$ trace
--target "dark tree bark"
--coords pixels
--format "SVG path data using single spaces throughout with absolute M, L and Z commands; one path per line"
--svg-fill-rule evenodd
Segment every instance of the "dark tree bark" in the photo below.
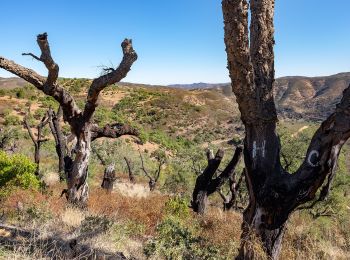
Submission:
M 199 214 L 204 214 L 206 209 L 208 200 L 208 196 L 217 191 L 221 188 L 224 184 L 234 173 L 236 167 L 240 159 L 242 152 L 242 147 L 237 147 L 233 156 L 233 157 L 222 173 L 218 177 L 214 178 L 213 177 L 217 170 L 223 158 L 224 154 L 223 150 L 219 149 L 214 158 L 212 151 L 208 149 L 207 154 L 208 164 L 202 174 L 197 177 L 196 182 L 192 196 L 191 207 L 193 211 Z
M 242 207 L 238 207 L 238 200 L 237 202 L 238 197 L 243 197 L 239 195 L 241 191 L 241 186 L 244 176 L 245 169 L 244 169 L 241 174 L 237 182 L 236 177 L 236 170 L 228 180 L 230 192 L 227 196 L 224 195 L 221 190 L 218 191 L 220 195 L 224 202 L 223 203 L 223 209 L 224 211 L 228 211 L 232 209 L 236 210 L 243 209 Z
M 128 170 L 129 179 L 131 183 L 135 183 L 136 182 L 135 177 L 134 173 L 133 175 L 132 164 L 129 158 L 125 157 L 124 158 L 124 159 L 126 163 Z
M 47 114 L 49 118 L 49 125 L 53 136 L 54 136 L 56 152 L 58 156 L 59 161 L 58 166 L 58 170 L 60 178 L 60 182 L 66 180 L 67 176 L 66 177 L 65 164 L 64 159 L 66 155 L 66 139 L 64 135 L 63 134 L 60 124 L 60 120 L 63 115 L 63 112 L 61 106 L 60 106 L 57 113 L 56 113 L 50 108 L 47 113 Z
M 48 118 L 45 116 L 43 117 L 41 121 L 37 126 L 37 136 L 35 137 L 33 133 L 29 124 L 27 116 L 25 116 L 24 119 L 24 126 L 25 126 L 32 141 L 34 145 L 34 161 L 37 166 L 36 172 L 34 173 L 38 176 L 39 175 L 40 159 L 40 150 L 42 143 L 43 143 L 49 140 L 47 139 L 42 137 L 42 130 L 44 126 L 48 123 Z
M 43 62 L 48 71 L 48 76 L 45 78 L 39 75 L 34 71 L 17 64 L 14 62 L 0 56 L 0 68 L 4 69 L 20 77 L 33 85 L 47 95 L 52 96 L 62 107 L 64 120 L 69 123 L 72 133 L 76 138 L 77 142 L 75 148 L 74 158 L 65 158 L 70 170 L 68 174 L 66 196 L 71 204 L 85 206 L 88 198 L 88 186 L 87 182 L 88 170 L 88 164 L 91 152 L 91 142 L 94 137 L 92 133 L 93 126 L 92 121 L 93 115 L 97 106 L 97 102 L 99 94 L 104 88 L 121 80 L 125 77 L 130 70 L 132 65 L 137 60 L 137 55 L 132 46 L 132 41 L 128 39 L 124 40 L 121 45 L 123 53 L 123 57 L 121 62 L 117 68 L 111 70 L 107 73 L 93 80 L 88 91 L 86 103 L 83 111 L 80 110 L 74 99 L 57 81 L 59 71 L 59 67 L 54 61 L 52 57 L 46 33 L 37 35 L 37 42 L 41 51 L 40 57 L 30 53 L 25 53 L 22 55 L 29 55 L 38 61 Z
M 325 120 L 313 136 L 303 163 L 294 174 L 287 173 L 282 167 L 280 161 L 280 141 L 276 131 L 277 115 L 274 102 L 273 90 L 274 76 L 274 27 L 273 23 L 274 7 L 274 0 L 250 0 L 251 15 L 250 34 L 250 42 L 248 30 L 248 4 L 246 0 L 222 0 L 222 6 L 224 21 L 225 40 L 228 63 L 228 69 L 230 74 L 233 92 L 236 96 L 241 114 L 241 120 L 245 126 L 244 157 L 246 168 L 246 177 L 250 198 L 250 203 L 244 213 L 244 217 L 241 249 L 237 259 L 254 259 L 255 255 L 248 243 L 253 236 L 261 239 L 266 252 L 271 259 L 277 259 L 281 249 L 281 244 L 287 221 L 290 215 L 298 206 L 314 199 L 318 190 L 324 185 L 321 191 L 321 197 L 328 193 L 331 181 L 334 176 L 338 158 L 341 148 L 350 135 L 350 86 L 344 91 L 342 100 L 337 106 L 336 111 Z

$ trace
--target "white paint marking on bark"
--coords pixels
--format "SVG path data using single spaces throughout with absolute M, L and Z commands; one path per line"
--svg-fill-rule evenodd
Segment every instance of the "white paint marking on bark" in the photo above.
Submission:
M 315 164 L 312 162 L 311 161 L 312 156 L 315 155 L 317 159 L 319 156 L 319 152 L 317 150 L 313 150 L 309 153 L 307 161 L 308 162 L 310 166 L 314 167 L 318 166 L 319 163 L 317 161 Z
M 252 157 L 255 158 L 256 156 L 256 152 L 257 148 L 256 145 L 256 141 L 253 142 L 253 146 Z
M 255 158 L 257 154 L 258 151 L 262 151 L 261 152 L 262 157 L 265 157 L 265 148 L 266 142 L 264 139 L 261 146 L 257 146 L 257 145 L 256 141 L 253 142 L 253 146 L 252 157 Z
M 257 208 L 252 222 L 256 230 L 259 230 L 259 227 L 262 222 L 261 220 L 261 216 L 262 216 L 264 212 L 263 211 L 261 208 Z
M 262 151 L 262 157 L 265 157 L 265 146 L 266 142 L 267 141 L 263 140 L 262 149 L 261 147 Z

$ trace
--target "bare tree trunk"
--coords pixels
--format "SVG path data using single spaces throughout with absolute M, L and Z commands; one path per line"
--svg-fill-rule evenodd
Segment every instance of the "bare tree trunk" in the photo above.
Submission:
M 44 142 L 48 141 L 48 139 L 42 139 L 42 129 L 48 122 L 47 118 L 44 116 L 41 121 L 37 126 L 37 137 L 35 137 L 32 131 L 28 121 L 27 116 L 25 116 L 24 119 L 24 126 L 25 126 L 32 141 L 34 145 L 34 161 L 37 166 L 36 172 L 34 173 L 38 176 L 39 175 L 40 159 L 40 152 L 41 144 Z
M 107 190 L 108 192 L 112 192 L 114 185 L 114 183 L 116 179 L 115 170 L 115 166 L 114 164 L 110 164 L 105 168 L 103 180 L 101 186 L 102 188 Z
M 56 152 L 58 156 L 59 161 L 58 166 L 58 170 L 60 178 L 60 181 L 64 181 L 66 179 L 65 164 L 64 159 L 66 155 L 65 150 L 66 150 L 65 139 L 60 124 L 60 119 L 63 115 L 63 112 L 61 106 L 60 106 L 57 113 L 56 113 L 50 108 L 47 114 L 48 114 L 49 120 L 49 124 L 50 128 L 55 140 L 55 146 Z
M 129 179 L 131 183 L 135 183 L 135 177 L 132 170 L 131 163 L 130 159 L 129 159 L 126 157 L 124 157 L 124 159 L 126 163 L 128 170 Z
M 276 130 L 277 114 L 275 107 L 273 94 L 274 72 L 274 27 L 273 23 L 274 7 L 274 0 L 250 0 L 251 15 L 250 34 L 250 43 L 248 28 L 248 4 L 246 0 L 222 0 L 222 7 L 224 19 L 225 43 L 232 88 L 239 106 L 242 121 L 245 125 L 244 158 L 246 169 L 246 180 L 249 193 L 250 203 L 244 213 L 244 220 L 240 253 L 237 259 L 256 259 L 257 257 L 251 246 L 251 240 L 258 238 L 263 244 L 266 254 L 272 259 L 278 259 L 281 248 L 282 240 L 286 224 L 290 215 L 298 206 L 314 199 L 318 190 L 322 187 L 319 199 L 324 199 L 327 195 L 334 175 L 339 154 L 343 145 L 350 135 L 350 86 L 344 91 L 342 100 L 337 106 L 336 111 L 325 120 L 313 136 L 304 160 L 299 169 L 293 174 L 286 172 L 282 167 L 280 161 L 280 141 Z

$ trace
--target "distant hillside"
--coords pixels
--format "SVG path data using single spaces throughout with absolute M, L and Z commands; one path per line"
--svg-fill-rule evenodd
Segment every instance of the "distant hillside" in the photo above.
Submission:
M 297 119 L 301 118 L 318 121 L 323 119 L 332 112 L 342 96 L 342 92 L 350 83 L 350 72 L 321 77 L 310 77 L 296 76 L 284 77 L 276 79 L 275 96 L 276 103 L 279 113 L 282 117 L 293 118 Z M 194 83 L 192 84 L 177 84 L 169 85 L 168 87 L 186 90 L 205 89 L 218 91 L 231 99 L 235 99 L 232 93 L 230 83 Z M 12 89 L 16 87 L 21 87 L 25 85 L 25 81 L 18 78 L 0 78 L 0 89 Z M 119 86 L 131 87 L 135 86 L 142 87 L 161 87 L 141 84 L 125 83 L 118 83 Z
M 180 88 L 185 89 L 195 89 L 212 88 L 223 87 L 228 85 L 228 83 L 207 83 L 199 82 L 201 83 L 183 84 L 176 84 L 168 85 L 168 87 Z
M 350 72 L 346 73 L 341 73 L 326 77 L 284 77 L 276 80 L 275 96 L 277 106 L 281 113 L 287 116 L 300 117 L 307 118 L 316 120 L 320 120 L 324 118 L 334 111 L 336 105 L 339 101 L 341 99 L 343 90 L 350 84 Z
M 20 78 L 17 77 L 3 78 L 0 77 L 0 89 L 12 89 L 18 87 L 22 87 L 27 84 L 25 81 Z
M 276 104 L 280 114 L 285 117 L 292 118 L 301 118 L 314 120 L 318 121 L 323 119 L 334 111 L 335 106 L 339 101 L 341 99 L 343 90 L 350 84 L 350 72 L 340 73 L 335 75 L 319 77 L 312 77 L 294 76 L 284 77 L 276 79 L 275 96 Z M 200 88 L 207 88 L 221 89 L 225 95 L 229 96 L 232 95 L 230 83 L 222 84 L 217 84 L 195 83 L 196 84 L 174 85 L 170 86 L 187 89 Z

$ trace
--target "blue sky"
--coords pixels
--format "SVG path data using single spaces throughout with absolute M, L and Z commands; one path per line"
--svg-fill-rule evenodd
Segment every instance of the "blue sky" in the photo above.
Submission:
M 38 33 L 48 32 L 53 56 L 60 67 L 60 77 L 95 77 L 99 75 L 103 65 L 110 66 L 119 64 L 121 57 L 120 43 L 125 37 L 132 38 L 139 58 L 124 81 L 157 84 L 208 82 L 229 82 L 223 38 L 223 25 L 220 0 L 116 0 L 112 1 L 72 0 L 49 1 L 31 0 L 1 0 L 0 55 L 32 68 L 46 76 L 46 71 L 42 65 L 28 57 L 22 57 L 21 52 L 32 52 L 40 54 L 35 40 Z M 313 76 L 334 74 L 340 72 L 350 71 L 350 23 L 349 16 L 350 0 L 276 0 L 275 19 L 275 36 L 276 76 L 297 75 Z M 1 78 L 12 75 L 0 69 Z

